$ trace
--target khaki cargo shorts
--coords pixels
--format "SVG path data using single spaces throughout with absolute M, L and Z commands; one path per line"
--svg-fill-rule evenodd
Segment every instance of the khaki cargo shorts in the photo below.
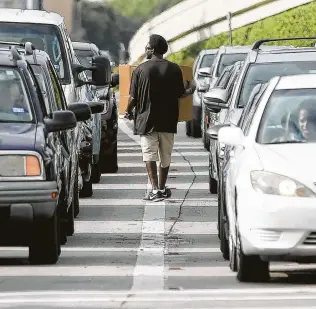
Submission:
M 173 148 L 174 142 L 174 133 L 157 132 L 153 132 L 146 135 L 141 135 L 141 145 L 143 156 L 143 162 L 150 161 L 159 161 L 162 168 L 169 167 L 171 162 L 171 156 Z

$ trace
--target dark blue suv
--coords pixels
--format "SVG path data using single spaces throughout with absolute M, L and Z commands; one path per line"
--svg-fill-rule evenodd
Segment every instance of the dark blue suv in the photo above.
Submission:
M 71 105 L 71 109 L 53 109 L 50 102 L 46 100 L 31 65 L 26 58 L 26 54 L 32 54 L 36 57 L 32 44 L 8 43 L 0 42 L 0 45 L 9 45 L 10 49 L 0 48 L 0 191 L 0 245 L 11 246 L 29 246 L 29 262 L 39 264 L 49 264 L 56 263 L 60 254 L 62 220 L 67 219 L 67 197 L 63 196 L 65 189 L 69 192 L 69 173 L 66 173 L 71 163 L 65 150 L 71 148 L 67 134 L 62 133 L 77 127 L 77 121 L 84 121 L 91 118 L 91 109 L 86 103 L 75 103 Z M 25 47 L 24 54 L 19 50 Z

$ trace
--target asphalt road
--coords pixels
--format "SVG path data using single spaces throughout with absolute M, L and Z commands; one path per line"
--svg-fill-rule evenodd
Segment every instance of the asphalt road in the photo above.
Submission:
M 236 281 L 235 274 L 230 271 L 219 250 L 216 226 L 217 197 L 208 193 L 208 153 L 203 150 L 201 141 L 185 137 L 183 124 L 179 124 L 179 133 L 176 140 L 169 183 L 173 193 L 172 198 L 164 202 L 154 203 L 146 203 L 142 201 L 146 188 L 147 179 L 137 138 L 130 131 L 131 124 L 121 120 L 119 138 L 119 170 L 117 174 L 103 175 L 101 183 L 94 185 L 94 194 L 92 198 L 81 200 L 81 211 L 76 223 L 76 233 L 63 248 L 59 263 L 53 266 L 29 266 L 27 260 L 28 251 L 22 248 L 10 249 L 4 248 L 0 249 L 0 308 L 176 308 L 316 308 L 316 272 L 303 270 L 307 267 L 311 269 L 314 265 L 298 266 L 294 264 L 272 264 L 272 281 L 266 284 L 242 284 Z M 283 272 L 292 268 L 300 272 Z

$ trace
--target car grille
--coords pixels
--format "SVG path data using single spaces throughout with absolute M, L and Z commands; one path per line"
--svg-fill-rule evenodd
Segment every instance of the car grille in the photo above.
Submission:
M 311 232 L 307 238 L 305 240 L 303 244 L 308 245 L 316 245 L 316 232 Z

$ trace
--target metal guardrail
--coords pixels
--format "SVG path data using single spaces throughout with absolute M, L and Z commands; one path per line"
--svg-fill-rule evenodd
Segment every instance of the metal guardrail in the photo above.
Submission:
M 205 40 L 215 35 L 228 31 L 228 23 L 226 18 L 228 11 L 233 14 L 231 28 L 235 29 L 243 26 L 296 7 L 314 1 L 312 0 L 217 0 L 186 0 L 150 20 L 141 27 L 132 38 L 129 45 L 130 59 L 130 63 L 134 63 L 144 54 L 144 48 L 148 41 L 149 36 L 154 33 L 162 35 L 169 41 L 169 54 L 176 52 L 194 43 Z

